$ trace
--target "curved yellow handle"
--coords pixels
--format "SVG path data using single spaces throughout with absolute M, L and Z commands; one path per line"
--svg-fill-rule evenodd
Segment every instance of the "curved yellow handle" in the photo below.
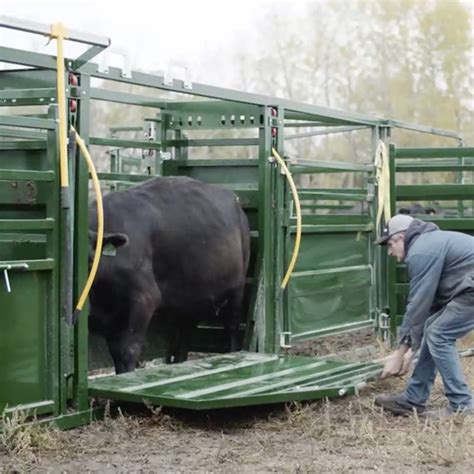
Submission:
M 74 320 L 76 320 L 79 313 L 82 309 L 84 305 L 97 272 L 102 252 L 102 247 L 104 231 L 104 220 L 102 194 L 101 195 L 100 183 L 91 157 L 83 141 L 72 126 L 71 128 L 75 133 L 76 142 L 80 149 L 87 163 L 93 182 L 96 198 L 98 227 L 97 230 L 97 239 L 94 257 L 89 275 L 78 302 L 74 314 Z
M 66 188 L 69 186 L 68 168 L 67 159 L 67 120 L 66 109 L 65 86 L 64 48 L 64 39 L 67 35 L 67 30 L 61 23 L 57 23 L 51 26 L 51 38 L 56 38 L 57 50 L 56 58 L 57 70 L 57 92 L 59 128 L 59 144 L 60 166 L 60 173 L 61 187 Z
M 296 224 L 297 224 L 295 241 L 292 256 L 285 275 L 281 284 L 281 288 L 285 289 L 295 266 L 299 253 L 301 238 L 302 221 L 300 200 L 298 194 L 295 183 L 289 170 L 284 161 L 275 149 L 273 147 L 271 152 L 281 167 L 289 183 L 295 205 L 296 215 Z
M 378 236 L 382 217 L 383 214 L 386 223 L 391 218 L 390 197 L 390 174 L 389 161 L 387 149 L 383 141 L 380 140 L 376 152 L 375 162 L 376 164 L 376 177 L 378 184 L 378 210 L 376 218 L 376 232 Z

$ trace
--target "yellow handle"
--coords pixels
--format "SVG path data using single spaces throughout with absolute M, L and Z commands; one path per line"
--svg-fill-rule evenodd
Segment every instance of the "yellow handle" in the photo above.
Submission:
M 76 141 L 87 163 L 93 182 L 96 197 L 98 229 L 94 257 L 89 275 L 78 302 L 76 306 L 75 315 L 75 319 L 77 319 L 77 315 L 82 309 L 84 305 L 97 272 L 102 252 L 102 247 L 104 231 L 104 220 L 102 194 L 101 195 L 100 183 L 92 159 L 83 141 L 72 126 L 71 128 L 75 133 Z
M 281 288 L 285 289 L 293 271 L 298 257 L 301 239 L 302 218 L 301 213 L 301 206 L 295 183 L 289 170 L 284 161 L 274 148 L 272 148 L 272 153 L 275 158 L 281 167 L 289 183 L 295 205 L 297 225 L 295 242 L 291 259 L 285 275 L 281 284 Z
M 376 152 L 375 162 L 376 164 L 376 176 L 378 184 L 378 210 L 376 218 L 376 231 L 379 236 L 379 229 L 381 222 L 382 215 L 384 215 L 385 223 L 391 218 L 390 197 L 390 173 L 387 150 L 384 142 L 380 140 Z
M 64 51 L 64 39 L 67 35 L 67 30 L 61 23 L 57 23 L 51 26 L 51 37 L 56 39 L 57 47 L 57 53 L 56 57 L 57 67 L 57 95 L 58 107 L 59 129 L 59 143 L 60 165 L 60 173 L 61 185 L 63 188 L 69 186 L 67 158 L 67 123 L 66 108 L 65 85 Z

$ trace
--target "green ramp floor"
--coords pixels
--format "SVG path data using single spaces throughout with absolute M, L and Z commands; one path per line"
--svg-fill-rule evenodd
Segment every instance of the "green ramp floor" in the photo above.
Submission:
M 93 378 L 89 379 L 89 394 L 93 397 L 138 402 L 145 400 L 156 405 L 193 409 L 211 409 L 317 399 L 356 393 L 361 384 L 380 373 L 382 369 L 381 364 L 372 362 L 349 363 L 323 358 L 292 356 L 282 356 L 244 352 L 237 352 L 203 358 L 174 365 L 164 365 L 136 370 L 130 373 Z

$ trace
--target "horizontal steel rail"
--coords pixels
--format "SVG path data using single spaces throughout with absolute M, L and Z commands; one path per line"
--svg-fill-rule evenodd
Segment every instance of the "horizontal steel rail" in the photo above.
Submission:
M 314 136 L 318 136 L 339 133 L 343 133 L 362 130 L 367 130 L 371 127 L 363 126 L 341 126 L 339 127 L 335 127 L 327 128 L 324 130 L 316 130 L 309 132 L 300 133 L 291 135 L 286 135 L 284 140 L 288 140 L 304 138 L 309 138 Z
M 8 128 L 0 128 L 0 137 L 5 137 L 25 139 L 36 140 L 46 140 L 46 134 L 42 132 L 29 131 L 25 130 L 16 129 Z
M 474 156 L 474 148 L 464 147 L 448 147 L 444 148 L 395 148 L 395 158 L 443 158 L 456 157 L 454 158 L 470 157 Z
M 161 109 L 167 106 L 168 102 L 163 100 L 147 96 L 117 91 L 110 91 L 98 88 L 91 88 L 90 95 L 91 99 L 116 103 L 140 106 L 143 107 L 148 107 Z
M 374 224 L 366 224 L 362 225 L 354 224 L 338 224 L 336 225 L 303 225 L 302 229 L 302 233 L 327 233 L 356 232 L 370 232 L 374 230 Z M 291 226 L 289 230 L 293 233 L 297 232 L 296 231 L 296 226 Z
M 397 201 L 414 200 L 463 200 L 474 199 L 474 186 L 471 184 L 448 184 L 432 185 L 429 184 L 425 185 L 398 185 L 396 188 Z
M 21 270 L 27 272 L 31 271 L 44 270 L 51 270 L 55 268 L 55 263 L 54 259 L 50 258 L 44 258 L 46 259 L 22 260 L 6 261 L 4 260 L 0 261 L 0 266 L 16 265 L 20 262 L 28 266 Z
M 0 180 L 30 181 L 36 181 L 49 182 L 54 181 L 55 173 L 52 171 L 41 171 L 19 170 L 12 170 L 0 169 Z
M 20 116 L 16 116 L 0 115 L 0 125 L 5 126 L 32 128 L 44 129 L 49 130 L 55 130 L 56 124 L 53 120 L 47 119 L 36 118 Z
M 47 140 L 32 140 L 24 141 L 16 140 L 14 141 L 0 141 L 0 150 L 45 150 L 47 147 Z
M 146 140 L 132 139 L 123 139 L 100 137 L 89 137 L 89 145 L 103 146 L 107 146 L 119 148 L 129 148 L 152 149 L 161 149 L 161 143 L 159 142 Z
M 23 230 L 31 231 L 38 230 L 50 230 L 54 228 L 55 221 L 51 218 L 47 218 L 45 219 L 4 219 L 0 220 L 0 231 Z
M 316 161 L 308 160 L 292 159 L 290 162 L 290 169 L 293 174 L 299 174 L 319 172 L 323 173 L 326 172 L 364 172 L 369 173 L 374 171 L 374 165 L 354 163 L 337 162 L 327 161 Z
M 15 18 L 4 15 L 0 15 L 0 27 L 2 27 L 46 36 L 50 36 L 51 32 L 51 25 L 32 21 Z M 109 38 L 89 33 L 86 33 L 67 28 L 67 33 L 65 39 L 86 44 L 93 46 L 100 46 L 104 48 L 110 46 L 110 40 Z
M 414 164 L 396 163 L 395 168 L 396 172 L 400 172 L 404 173 L 409 172 L 455 172 L 453 171 L 461 172 L 474 171 L 474 163 L 455 164 L 453 163 L 440 163 L 420 164 L 418 163 Z

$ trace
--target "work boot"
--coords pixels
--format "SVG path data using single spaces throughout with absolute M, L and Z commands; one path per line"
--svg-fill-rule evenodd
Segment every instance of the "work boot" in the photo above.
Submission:
M 402 416 L 408 416 L 416 414 L 414 413 L 420 414 L 425 411 L 425 407 L 423 406 L 413 404 L 408 401 L 403 393 L 393 395 L 389 394 L 385 394 L 375 397 L 374 401 L 375 405 L 382 407 L 384 411 L 388 411 L 395 415 Z
M 448 406 L 443 408 L 428 410 L 423 413 L 423 417 L 433 420 L 440 420 L 452 418 L 457 418 L 461 419 L 467 416 L 472 416 L 474 413 L 474 409 L 471 407 L 461 407 L 456 410 L 451 407 L 452 406 Z

